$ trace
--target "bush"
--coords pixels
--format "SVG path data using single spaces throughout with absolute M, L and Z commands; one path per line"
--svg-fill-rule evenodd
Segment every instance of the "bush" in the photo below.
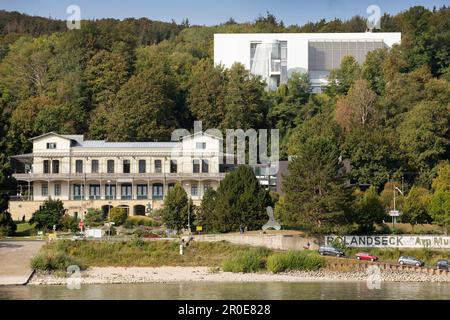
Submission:
M 141 226 L 150 227 L 159 227 L 163 224 L 160 222 L 156 221 L 153 219 L 148 217 L 142 216 L 134 216 L 132 217 L 128 217 L 126 224 L 133 227 Z
M 78 261 L 71 257 L 63 253 L 48 253 L 40 254 L 34 257 L 31 261 L 31 268 L 42 271 L 67 271 L 67 267 L 74 265 L 78 266 L 82 270 L 86 269 L 85 265 L 79 261 Z
M 304 270 L 308 271 L 317 270 L 321 268 L 325 267 L 326 263 L 325 259 L 315 254 L 309 252 L 303 251 L 291 251 L 287 253 L 277 253 L 272 255 L 268 257 L 267 262 L 267 267 L 268 271 L 275 273 L 297 270 Z
M 103 225 L 105 220 L 105 215 L 102 210 L 101 210 L 90 208 L 84 218 L 84 221 L 87 226 L 93 227 L 97 227 Z
M 12 218 L 10 213 L 6 211 L 0 213 L 0 237 L 3 236 L 13 236 L 17 228 L 17 227 Z
M 268 255 L 270 251 L 266 249 L 251 249 L 253 250 L 244 251 L 239 253 L 230 259 L 224 261 L 222 265 L 222 269 L 226 272 L 243 273 L 247 273 L 256 272 L 261 270 L 265 268 L 266 260 Z
M 79 223 L 78 219 L 66 214 L 61 218 L 60 223 L 62 230 L 65 231 L 77 232 L 79 229 Z
M 112 208 L 109 213 L 109 217 L 110 221 L 114 222 L 116 226 L 118 226 L 123 225 L 126 221 L 128 217 L 127 212 L 125 209 L 121 208 Z

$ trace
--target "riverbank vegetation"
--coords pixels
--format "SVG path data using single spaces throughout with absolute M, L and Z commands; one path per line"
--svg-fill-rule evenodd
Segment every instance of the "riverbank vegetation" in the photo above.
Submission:
M 66 271 L 68 266 L 77 265 L 83 270 L 89 267 L 158 267 L 169 266 L 192 267 L 209 267 L 213 270 L 222 270 L 226 272 L 243 273 L 268 272 L 276 273 L 294 271 L 314 271 L 328 268 L 329 264 L 344 262 L 349 265 L 362 263 L 355 259 L 355 254 L 364 251 L 379 257 L 381 262 L 396 263 L 399 257 L 403 255 L 416 257 L 424 261 L 427 266 L 435 266 L 437 261 L 441 259 L 450 259 L 450 253 L 442 250 L 416 249 L 407 250 L 393 249 L 366 249 L 344 248 L 346 255 L 349 259 L 340 259 L 332 257 L 322 257 L 315 251 L 300 251 L 278 252 L 265 248 L 258 248 L 231 244 L 227 242 L 193 242 L 188 246 L 184 248 L 184 254 L 180 255 L 179 241 L 144 241 L 136 237 L 134 240 L 117 242 L 81 241 L 58 241 L 46 244 L 31 261 L 31 268 L 42 271 Z
M 247 251 L 249 247 L 230 244 L 226 242 L 208 243 L 198 242 L 194 242 L 184 249 L 184 254 L 180 256 L 180 243 L 175 241 L 145 241 L 138 238 L 131 241 L 124 242 L 70 241 L 59 241 L 48 244 L 44 246 L 36 257 L 32 260 L 32 266 L 38 269 L 47 268 L 65 271 L 64 267 L 66 264 L 60 261 L 77 261 L 82 265 L 88 267 L 150 267 L 173 266 L 195 266 L 216 267 L 221 266 L 224 261 L 242 253 Z

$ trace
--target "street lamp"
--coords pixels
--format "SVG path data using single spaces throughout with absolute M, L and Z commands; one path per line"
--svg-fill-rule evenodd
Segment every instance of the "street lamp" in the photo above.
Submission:
M 108 199 L 111 200 L 111 196 L 112 192 L 111 187 L 111 180 L 109 180 L 107 181 L 108 185 Z

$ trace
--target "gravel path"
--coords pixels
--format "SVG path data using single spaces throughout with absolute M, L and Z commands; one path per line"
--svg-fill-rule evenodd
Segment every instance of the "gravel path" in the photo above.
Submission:
M 306 272 L 294 272 L 278 274 L 264 273 L 240 274 L 221 272 L 211 272 L 209 267 L 171 267 L 149 268 L 109 268 L 93 268 L 82 272 L 81 281 L 82 284 L 111 284 L 134 283 L 162 283 L 185 282 L 300 282 L 318 282 L 322 281 L 326 282 L 339 281 L 368 281 L 369 275 L 365 272 L 344 272 L 328 271 Z M 381 280 L 387 282 L 450 282 L 450 276 L 446 275 L 433 275 L 384 270 L 381 272 Z M 58 277 L 54 275 L 37 274 L 33 276 L 30 285 L 63 285 L 67 284 L 67 279 L 63 277 Z

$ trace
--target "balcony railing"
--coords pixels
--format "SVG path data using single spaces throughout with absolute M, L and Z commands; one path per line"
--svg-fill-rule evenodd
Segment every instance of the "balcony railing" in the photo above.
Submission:
M 279 59 L 272 59 L 271 62 L 270 71 L 271 75 L 278 74 L 276 75 L 281 74 L 281 60 Z
M 169 178 L 170 179 L 182 179 L 189 178 L 193 179 L 200 178 L 213 178 L 222 179 L 225 177 L 225 173 L 152 173 L 141 174 L 137 173 L 125 174 L 121 173 L 111 174 L 96 174 L 92 173 L 80 174 L 70 173 L 51 174 L 35 173 L 33 174 L 14 174 L 13 176 L 18 180 L 24 181 L 33 180 L 82 180 L 86 179 L 91 180 L 109 180 L 132 179 L 140 179 L 144 180 L 159 179 Z

